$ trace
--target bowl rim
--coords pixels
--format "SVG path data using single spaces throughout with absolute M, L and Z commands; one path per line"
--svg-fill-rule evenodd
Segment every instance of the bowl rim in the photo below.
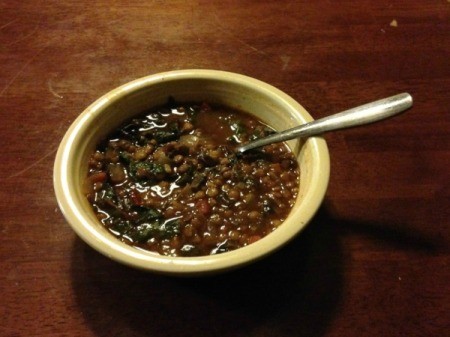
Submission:
M 307 224 L 317 211 L 324 197 L 328 186 L 330 169 L 329 151 L 325 140 L 321 137 L 312 137 L 306 140 L 304 146 L 308 145 L 320 169 L 313 172 L 312 185 L 309 192 L 304 198 L 305 203 L 313 202 L 316 207 L 302 208 L 301 218 L 305 220 L 297 226 L 281 227 L 257 242 L 230 252 L 214 255 L 195 257 L 169 257 L 135 248 L 124 243 L 106 232 L 98 222 L 94 224 L 85 217 L 82 210 L 76 202 L 76 196 L 67 179 L 70 173 L 70 163 L 75 151 L 73 147 L 76 140 L 83 136 L 83 131 L 96 116 L 102 113 L 102 109 L 106 106 L 137 90 L 166 81 L 174 81 L 190 79 L 222 81 L 236 83 L 256 90 L 284 102 L 299 111 L 306 121 L 313 119 L 305 109 L 290 96 L 273 86 L 269 84 L 245 75 L 218 70 L 200 69 L 184 69 L 158 73 L 139 78 L 124 84 L 108 92 L 89 105 L 74 121 L 65 134 L 58 148 L 54 164 L 53 180 L 55 193 L 58 205 L 67 221 L 79 237 L 89 245 L 104 255 L 123 264 L 144 270 L 167 274 L 182 275 L 195 275 L 218 272 L 239 267 L 261 258 L 286 244 L 305 228 Z M 288 219 L 300 214 L 294 213 L 289 215 Z

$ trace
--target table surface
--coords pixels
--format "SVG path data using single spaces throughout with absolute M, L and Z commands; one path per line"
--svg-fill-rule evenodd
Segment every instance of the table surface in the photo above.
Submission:
M 310 1 L 118 1 L 0 1 L 0 141 L 2 145 L 0 165 L 0 336 L 410 336 L 444 336 L 450 327 L 450 187 L 449 183 L 450 145 L 450 0 Z M 402 115 L 377 124 L 326 135 L 332 162 L 330 183 L 324 203 L 306 231 L 280 251 L 259 262 L 235 272 L 208 278 L 181 279 L 144 273 L 115 263 L 90 248 L 74 234 L 58 208 L 52 186 L 53 163 L 59 142 L 74 119 L 100 95 L 133 79 L 158 72 L 186 68 L 210 68 L 242 73 L 270 83 L 297 99 L 316 119 L 370 101 L 406 91 L 414 95 L 414 107 Z

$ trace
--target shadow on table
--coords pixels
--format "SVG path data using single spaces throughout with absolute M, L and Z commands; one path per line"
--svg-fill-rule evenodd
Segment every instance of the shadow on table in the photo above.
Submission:
M 339 305 L 343 284 L 342 255 L 333 221 L 323 207 L 307 229 L 297 238 L 278 252 L 256 263 L 236 271 L 211 277 L 195 278 L 175 278 L 146 273 L 125 267 L 102 256 L 77 239 L 74 245 L 72 268 L 73 286 L 80 310 L 84 315 L 86 322 L 98 336 L 248 336 L 320 336 L 325 333 Z

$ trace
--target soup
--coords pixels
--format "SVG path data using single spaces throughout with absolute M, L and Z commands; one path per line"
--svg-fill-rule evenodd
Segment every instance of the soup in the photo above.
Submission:
M 240 144 L 269 135 L 274 131 L 250 114 L 224 106 L 205 103 L 177 103 L 170 99 L 167 105 L 150 110 L 126 122 L 99 144 L 89 160 L 89 172 L 85 183 L 86 195 L 100 221 L 112 234 L 125 243 L 166 256 L 198 256 L 222 253 L 252 244 L 277 229 L 289 214 L 298 192 L 299 178 L 299 166 L 294 156 L 285 143 L 271 144 L 260 149 L 237 155 L 234 150 Z

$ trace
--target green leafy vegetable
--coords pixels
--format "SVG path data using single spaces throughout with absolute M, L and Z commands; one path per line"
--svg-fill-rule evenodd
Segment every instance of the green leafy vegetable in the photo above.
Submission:
M 155 139 L 159 144 L 166 143 L 170 141 L 178 139 L 180 135 L 180 130 L 178 124 L 179 123 L 173 122 L 168 125 L 167 129 L 159 130 L 154 131 L 152 134 Z
M 138 223 L 151 222 L 155 220 L 158 220 L 162 218 L 162 214 L 157 210 L 153 208 L 141 207 L 135 207 L 136 210 L 139 216 L 139 218 L 137 221 Z
M 168 239 L 172 238 L 180 233 L 180 223 L 179 219 L 173 219 L 165 220 L 157 210 L 150 209 L 141 210 L 140 218 L 136 221 L 137 225 L 133 225 L 131 221 L 125 220 L 115 220 L 110 227 L 112 231 L 117 232 L 120 236 L 130 238 L 133 242 L 144 243 L 152 238 L 163 239 Z
M 134 161 L 130 163 L 129 169 L 129 173 L 131 177 L 137 180 L 142 180 L 149 179 L 149 180 L 161 178 L 165 173 L 163 165 L 157 163 L 145 161 L 141 162 Z
M 141 243 L 145 242 L 152 238 L 165 239 L 169 239 L 179 234 L 180 232 L 180 223 L 178 219 L 174 219 L 165 221 L 157 220 L 150 222 L 143 223 L 135 227 L 129 234 L 133 241 Z

